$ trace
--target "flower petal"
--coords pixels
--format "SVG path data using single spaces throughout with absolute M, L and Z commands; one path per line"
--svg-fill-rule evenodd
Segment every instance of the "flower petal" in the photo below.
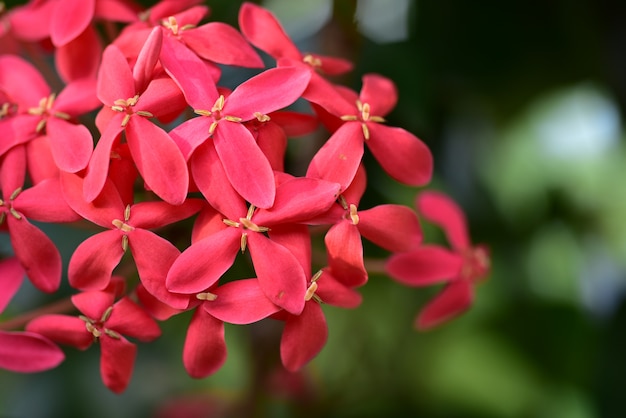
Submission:
M 468 235 L 468 228 L 465 216 L 461 208 L 449 197 L 442 193 L 433 191 L 428 191 L 420 194 L 416 199 L 416 207 L 426 220 L 435 224 L 442 228 L 446 234 L 449 242 L 455 250 L 460 251 L 467 249 L 470 245 L 470 239 Z
M 424 286 L 447 281 L 458 276 L 463 263 L 462 257 L 442 247 L 429 245 L 420 247 L 409 252 L 393 254 L 386 262 L 385 269 L 392 278 L 399 282 L 409 286 Z
M 161 49 L 163 33 L 160 27 L 153 28 L 139 53 L 135 64 L 132 71 L 133 77 L 135 81 L 135 91 L 139 92 L 143 92 L 153 78 L 154 68 L 158 61 Z
M 203 307 L 209 314 L 222 321 L 234 324 L 249 324 L 265 318 L 279 311 L 281 308 L 270 301 L 265 295 L 256 278 L 232 281 L 220 286 L 211 292 L 218 296 L 216 300 L 204 302 Z
M 114 45 L 109 45 L 104 51 L 102 55 L 102 63 L 98 73 L 97 94 L 99 99 L 108 106 L 112 106 L 116 100 L 121 99 L 125 100 L 131 98 L 136 94 L 135 85 L 131 70 L 126 59 L 119 48 Z
M 62 362 L 65 358 L 63 353 L 56 345 L 46 338 L 34 333 L 28 332 L 10 332 L 0 331 L 0 369 L 24 373 L 38 372 L 54 368 Z
M 59 3 L 50 16 L 50 35 L 52 43 L 57 47 L 62 46 L 74 39 L 90 24 L 94 14 L 96 0 L 64 0 L 62 7 Z
M 93 26 L 89 25 L 85 30 L 74 39 L 65 45 L 56 48 L 54 56 L 57 71 L 62 80 L 67 83 L 87 78 L 96 78 L 98 73 L 101 58 L 103 49 L 102 42 L 97 32 Z
M 363 249 L 361 237 L 357 227 L 347 220 L 342 220 L 331 227 L 327 233 L 324 240 L 326 247 L 328 258 L 328 263 L 334 277 L 343 284 L 349 287 L 356 287 L 364 285 L 368 279 L 368 274 L 365 268 L 363 260 Z
M 82 218 L 69 206 L 63 195 L 60 179 L 56 177 L 43 180 L 31 187 L 21 192 L 13 202 L 13 207 L 21 213 L 25 215 L 30 219 L 43 222 L 49 222 L 60 223 L 77 221 Z
M 105 386 L 115 393 L 119 394 L 123 392 L 129 384 L 132 374 L 137 351 L 137 347 L 124 338 L 112 338 L 108 336 L 102 336 L 100 340 L 101 355 L 100 364 L 101 377 Z
M 83 350 L 89 347 L 93 342 L 93 336 L 86 328 L 86 322 L 80 319 L 76 316 L 53 314 L 40 316 L 29 322 L 26 327 L 26 331 L 39 334 L 59 344 L 68 345 Z
M 201 57 L 205 59 L 216 63 L 253 68 L 264 68 L 263 62 L 259 56 L 238 31 L 230 25 L 220 22 L 211 22 L 192 29 L 182 32 L 181 37 L 185 44 L 192 50 Z
M 280 350 L 282 362 L 286 369 L 293 372 L 297 371 L 314 358 L 323 349 L 328 337 L 328 329 L 324 315 L 320 305 L 312 300 L 306 303 L 301 315 L 290 315 L 286 321 L 281 340 Z
M 63 171 L 74 173 L 83 169 L 88 165 L 93 149 L 93 139 L 89 131 L 84 125 L 74 124 L 59 118 L 48 118 L 47 125 L 47 132 L 50 139 L 50 147 L 54 159 L 58 167 Z
M 0 313 L 5 309 L 22 284 L 25 274 L 25 272 L 17 258 L 12 257 L 0 260 L 0 288 L 3 290 L 0 293 Z
M 423 330 L 432 328 L 442 324 L 460 315 L 470 307 L 473 301 L 474 296 L 474 292 L 471 284 L 465 281 L 456 281 L 449 284 L 430 302 L 426 306 L 420 313 L 415 324 L 418 329 Z
M 200 308 L 195 311 L 187 331 L 183 352 L 183 361 L 186 371 L 191 377 L 198 378 L 204 378 L 214 373 L 226 362 L 227 352 L 226 344 L 224 338 L 224 323 L 220 320 L 213 317 L 203 309 Z
M 379 246 L 391 252 L 398 252 L 407 251 L 417 247 L 422 242 L 422 233 L 416 213 L 408 207 L 399 205 L 389 204 L 384 204 L 362 211 L 358 211 L 359 221 L 357 226 L 362 236 Z
M 100 290 L 105 288 L 109 283 L 111 279 L 113 271 L 120 261 L 124 253 L 122 246 L 122 234 L 118 229 L 100 232 L 88 238 L 79 245 L 73 253 L 69 263 L 68 272 L 68 278 L 70 285 L 74 288 L 84 290 Z
M 392 80 L 377 74 L 367 74 L 362 77 L 363 82 L 360 97 L 361 102 L 369 104 L 370 108 L 370 114 L 384 117 L 397 105 L 398 95 L 397 89 Z
M 161 331 L 157 323 L 137 304 L 127 297 L 124 297 L 114 304 L 109 318 L 104 325 L 108 328 L 115 331 L 123 335 L 132 337 L 144 342 L 149 342 L 157 338 L 161 335 Z

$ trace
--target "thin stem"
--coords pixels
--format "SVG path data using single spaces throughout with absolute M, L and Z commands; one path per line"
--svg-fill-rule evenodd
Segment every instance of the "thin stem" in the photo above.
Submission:
M 76 310 L 69 297 L 68 298 L 54 302 L 46 306 L 27 312 L 16 317 L 12 318 L 7 321 L 0 323 L 0 330 L 4 330 L 6 331 L 23 329 L 26 324 L 37 317 L 48 314 L 70 313 Z

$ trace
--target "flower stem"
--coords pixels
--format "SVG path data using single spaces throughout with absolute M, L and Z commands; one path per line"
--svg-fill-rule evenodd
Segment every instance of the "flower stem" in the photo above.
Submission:
M 6 331 L 23 329 L 23 328 L 27 323 L 36 318 L 43 315 L 50 314 L 69 313 L 75 311 L 75 308 L 69 297 L 68 298 L 54 302 L 46 306 L 21 314 L 4 322 L 0 323 L 0 330 L 4 330 Z

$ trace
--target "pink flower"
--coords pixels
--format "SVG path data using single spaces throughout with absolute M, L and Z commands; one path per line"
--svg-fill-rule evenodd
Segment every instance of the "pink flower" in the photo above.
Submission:
M 440 283 L 447 283 L 443 289 L 421 312 L 416 320 L 416 326 L 420 329 L 432 328 L 461 314 L 471 306 L 474 296 L 474 286 L 486 278 L 489 272 L 490 266 L 489 252 L 484 245 L 471 246 L 466 219 L 460 207 L 448 197 L 442 193 L 430 191 L 421 193 L 416 200 L 416 206 L 425 219 L 443 228 L 452 247 L 452 251 L 443 247 L 430 245 L 421 247 L 412 251 L 392 255 L 387 262 L 386 269 L 389 275 L 398 282 L 410 286 L 425 286 Z
M 144 342 L 149 342 L 159 337 L 161 333 L 157 323 L 136 304 L 127 297 L 114 301 L 115 296 L 113 292 L 103 291 L 91 291 L 72 296 L 72 302 L 81 313 L 78 317 L 54 314 L 41 316 L 30 322 L 27 326 L 28 331 L 39 333 L 58 343 L 73 346 L 82 350 L 86 349 L 95 342 L 100 343 L 101 353 L 100 371 L 104 384 L 115 393 L 121 393 L 126 389 L 131 377 L 137 350 L 136 345 L 127 340 L 125 336 L 132 337 Z
M 48 339 L 35 332 L 27 331 L 18 331 L 10 332 L 0 330 L 0 369 L 25 373 L 38 372 L 53 368 L 65 360 L 62 351 Z M 14 258 L 0 260 L 0 303 L 0 313 L 4 310 L 21 285 L 25 273 L 19 261 Z

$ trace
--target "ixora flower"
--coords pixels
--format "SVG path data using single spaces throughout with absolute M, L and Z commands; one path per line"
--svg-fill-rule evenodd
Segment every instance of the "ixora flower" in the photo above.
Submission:
M 0 330 L 0 369 L 23 373 L 38 372 L 53 368 L 62 362 L 65 358 L 63 352 L 53 342 L 37 333 L 29 331 L 6 331 Z M 19 261 L 15 258 L 9 258 L 0 260 L 0 297 L 0 313 L 4 310 L 19 288 L 23 280 L 25 273 Z
M 416 200 L 416 206 L 425 219 L 443 228 L 452 247 L 452 251 L 440 246 L 426 245 L 409 252 L 393 254 L 386 263 L 386 270 L 393 279 L 408 286 L 424 286 L 441 283 L 447 283 L 443 289 L 421 312 L 416 320 L 416 326 L 420 329 L 428 329 L 443 323 L 461 314 L 471 306 L 474 298 L 474 286 L 486 278 L 490 268 L 489 250 L 483 245 L 471 246 L 466 219 L 460 207 L 447 196 L 439 192 L 427 191 L 420 194 Z
M 124 391 L 130 380 L 138 347 L 126 339 L 125 335 L 143 342 L 149 342 L 159 337 L 161 333 L 157 323 L 142 308 L 126 296 L 115 302 L 115 291 L 95 291 L 82 293 L 72 296 L 72 302 L 82 315 L 73 316 L 54 314 L 40 316 L 29 323 L 26 327 L 27 331 L 39 333 L 60 344 L 73 346 L 82 350 L 86 349 L 96 342 L 100 343 L 101 353 L 100 371 L 104 383 L 112 392 L 119 393 Z

